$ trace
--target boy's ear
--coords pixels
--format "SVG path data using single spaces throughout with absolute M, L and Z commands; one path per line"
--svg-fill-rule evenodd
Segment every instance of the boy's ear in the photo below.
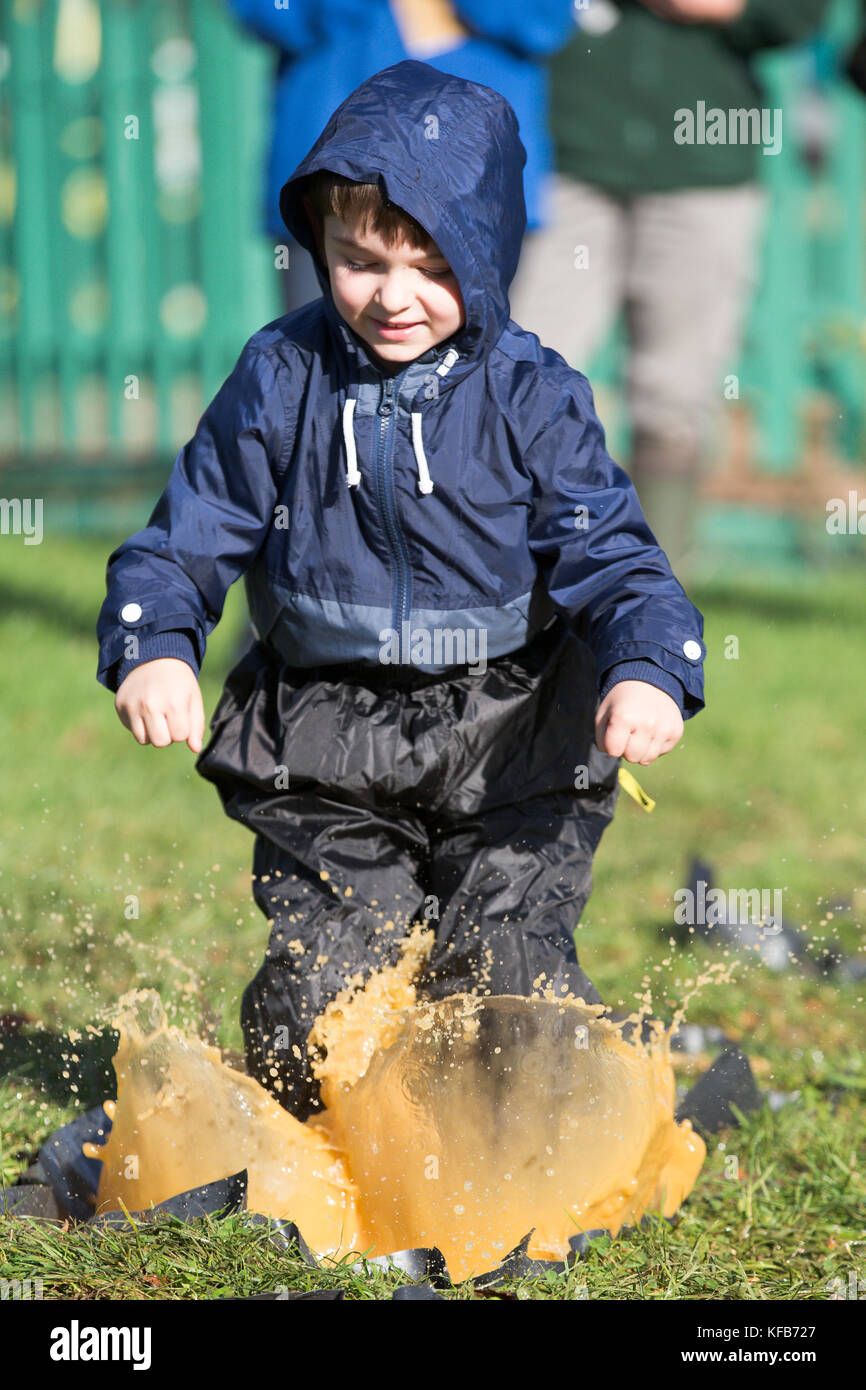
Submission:
M 309 222 L 311 227 L 322 264 L 324 265 L 326 262 L 322 232 L 318 219 L 315 214 L 310 198 L 307 194 L 302 194 L 301 199 Z

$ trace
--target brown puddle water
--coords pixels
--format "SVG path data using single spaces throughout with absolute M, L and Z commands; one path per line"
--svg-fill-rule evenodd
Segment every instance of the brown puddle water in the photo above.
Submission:
M 96 1208 L 136 1210 L 247 1168 L 249 1210 L 294 1221 L 316 1254 L 339 1257 L 351 1250 L 375 1255 L 418 1246 L 439 1246 L 455 1281 L 491 1269 L 534 1227 L 528 1253 L 535 1258 L 564 1258 L 570 1236 L 582 1230 L 636 1223 L 647 1210 L 672 1215 L 692 1189 L 705 1156 L 705 1145 L 687 1121 L 676 1123 L 669 1035 L 659 1024 L 649 1045 L 622 1038 L 622 1026 L 600 1017 L 602 1008 L 566 998 L 456 995 L 437 1003 L 417 1001 L 414 983 L 430 947 L 421 924 L 407 937 L 401 962 L 374 975 L 360 991 L 348 988 L 317 1020 L 309 1039 L 327 1054 L 316 1065 L 326 1111 L 302 1124 L 257 1083 L 222 1062 L 219 1050 L 168 1025 L 158 997 L 152 990 L 125 995 L 114 1025 L 121 1033 L 114 1064 L 119 1086 L 112 1130 L 104 1149 L 86 1144 L 86 1153 L 103 1161 Z

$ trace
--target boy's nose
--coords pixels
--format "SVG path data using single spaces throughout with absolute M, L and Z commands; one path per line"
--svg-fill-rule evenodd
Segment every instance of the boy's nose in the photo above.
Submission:
M 380 307 L 383 313 L 391 317 L 395 316 L 411 307 L 414 301 L 414 294 L 410 287 L 404 274 L 400 270 L 389 272 L 384 278 L 374 297 L 374 303 Z

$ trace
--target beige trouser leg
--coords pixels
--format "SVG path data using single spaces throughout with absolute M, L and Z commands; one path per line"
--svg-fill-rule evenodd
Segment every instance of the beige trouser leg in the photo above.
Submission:
M 510 291 L 511 316 L 520 326 L 537 335 L 542 344 L 558 351 L 572 365 L 585 373 L 594 354 L 603 343 L 620 308 L 626 285 L 627 202 L 562 175 L 554 174 L 546 187 L 549 225 L 529 235 Z
M 708 444 L 724 398 L 724 377 L 735 367 L 744 320 L 756 278 L 759 244 L 766 207 L 766 192 L 757 184 L 641 195 L 627 200 L 616 199 L 588 185 L 556 175 L 552 189 L 551 212 L 555 224 L 538 233 L 520 264 L 512 298 L 512 316 L 583 371 L 606 333 L 621 302 L 625 304 L 629 347 L 625 390 L 634 439 L 629 469 L 650 525 L 675 568 L 687 569 L 694 545 L 693 528 L 697 494 Z M 587 246 L 589 267 L 574 270 L 575 245 Z

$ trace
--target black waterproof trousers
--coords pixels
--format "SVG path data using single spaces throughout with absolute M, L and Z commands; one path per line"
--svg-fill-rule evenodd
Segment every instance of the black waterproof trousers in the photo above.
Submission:
M 257 642 L 231 671 L 211 723 L 212 735 L 196 761 L 198 773 L 215 784 L 226 812 L 254 832 L 254 898 L 272 926 L 265 961 L 243 996 L 241 1017 L 249 1071 L 301 1120 L 322 1107 L 304 1046 L 314 1019 L 346 983 L 398 960 L 400 944 L 414 921 L 427 919 L 437 938 L 421 986 L 423 997 L 441 998 L 459 991 L 529 995 L 536 981 L 599 1003 L 601 999 L 579 965 L 573 934 L 592 887 L 592 857 L 615 808 L 619 760 L 599 752 L 593 743 L 598 679 L 593 654 L 559 615 L 526 646 L 479 669 L 463 665 L 434 676 L 410 666 L 346 664 L 304 669 L 287 665 L 265 643 Z

